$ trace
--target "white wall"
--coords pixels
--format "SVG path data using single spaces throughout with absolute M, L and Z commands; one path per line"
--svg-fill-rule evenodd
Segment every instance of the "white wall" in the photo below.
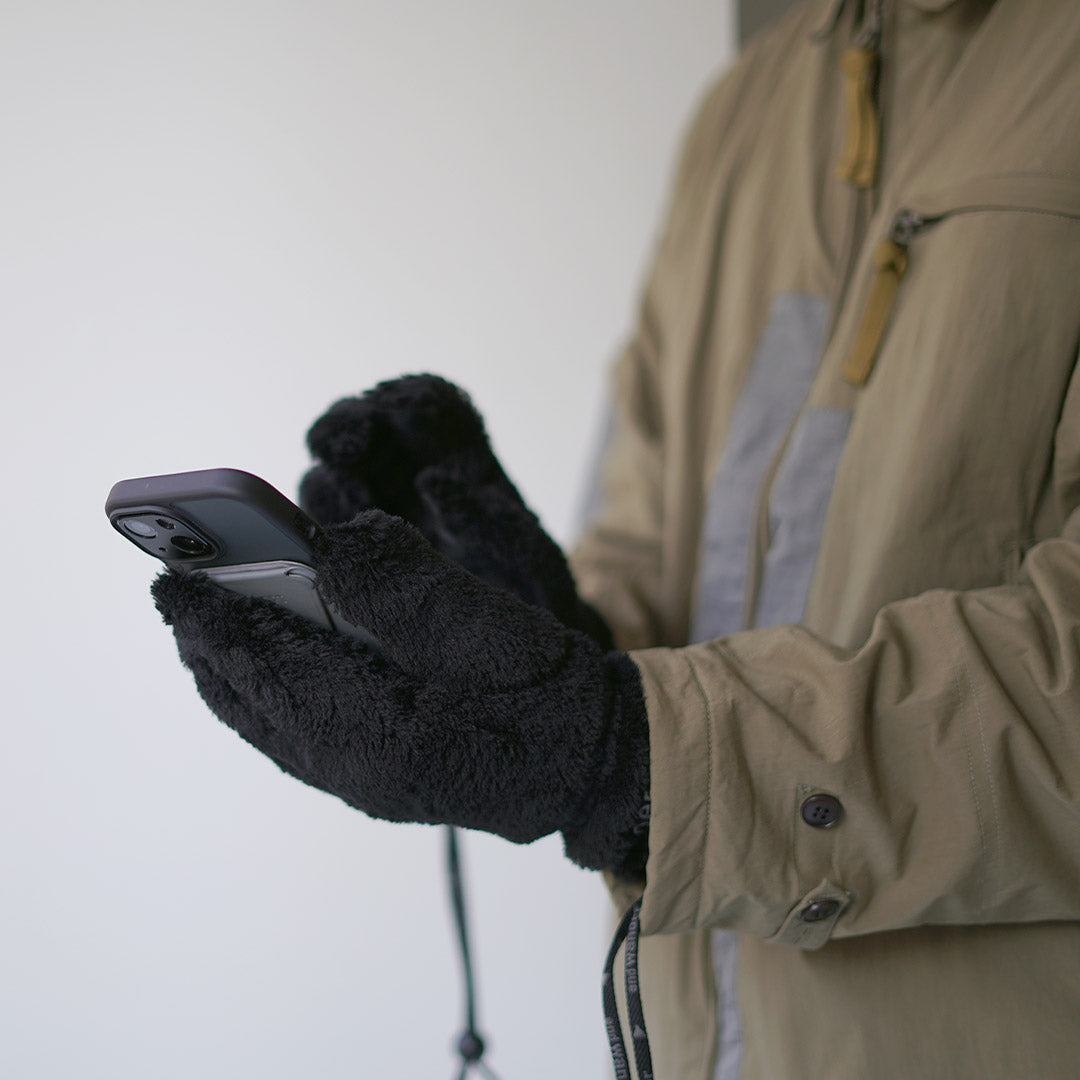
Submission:
M 290 492 L 306 466 L 303 431 L 330 400 L 404 371 L 438 370 L 472 390 L 510 472 L 561 541 L 570 538 L 608 362 L 626 329 L 661 207 L 677 136 L 700 89 L 731 51 L 729 0 L 463 0 L 457 3 L 323 0 L 37 0 L 0 9 L 0 333 L 3 361 L 3 722 L 0 780 L 0 1075 L 9 1078 L 441 1077 L 453 1073 L 449 1042 L 459 1025 L 459 981 L 444 897 L 440 831 L 375 823 L 278 772 L 205 711 L 146 595 L 153 567 L 108 528 L 101 507 L 111 482 L 129 475 L 224 465 L 250 469 Z M 476 834 L 465 841 L 485 1026 L 492 1038 L 491 1062 L 505 1078 L 602 1076 L 606 1054 L 598 992 L 608 911 L 599 882 L 565 862 L 554 839 L 523 849 Z

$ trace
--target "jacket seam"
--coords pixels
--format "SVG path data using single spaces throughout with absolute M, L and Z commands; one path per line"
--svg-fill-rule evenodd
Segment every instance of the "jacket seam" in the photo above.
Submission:
M 705 714 L 706 768 L 705 799 L 705 817 L 702 835 L 701 852 L 697 872 L 698 881 L 694 906 L 694 926 L 701 926 L 704 895 L 707 854 L 709 846 L 712 810 L 713 774 L 714 759 L 713 754 L 713 717 L 710 697 L 706 692 L 696 667 L 692 660 L 688 656 L 687 661 L 691 674 L 703 701 Z
M 996 900 L 998 889 L 997 885 L 999 856 L 1001 849 L 1001 817 L 998 799 L 991 766 L 983 713 L 976 684 L 961 656 L 960 669 L 970 690 L 987 784 L 989 791 L 993 820 L 993 848 L 988 854 L 988 863 L 985 873 L 985 886 L 987 894 L 983 902 L 984 909 Z M 953 635 L 955 641 L 959 638 L 959 633 L 954 628 Z
M 962 672 L 970 687 L 970 681 L 960 659 L 954 655 L 951 674 L 956 696 L 967 763 L 969 782 L 975 811 L 980 843 L 982 868 L 980 872 L 981 884 L 980 906 L 985 906 L 983 898 L 985 894 L 989 860 L 987 856 L 987 832 L 976 779 L 974 757 L 961 679 Z M 943 633 L 936 610 L 932 605 L 929 609 L 931 622 L 939 638 L 947 640 L 950 653 L 955 642 L 955 635 L 947 636 Z

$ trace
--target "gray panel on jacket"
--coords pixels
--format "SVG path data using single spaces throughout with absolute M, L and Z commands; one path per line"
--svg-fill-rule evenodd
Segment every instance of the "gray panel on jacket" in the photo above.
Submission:
M 758 602 L 755 625 L 761 627 L 800 622 L 804 615 L 837 467 L 846 442 L 852 416 L 848 410 L 812 409 L 801 415 L 786 449 L 784 458 L 771 489 L 769 507 L 770 539 Z
M 710 640 L 741 629 L 746 583 L 751 550 L 756 504 L 762 482 L 806 396 L 816 374 L 828 312 L 827 299 L 797 294 L 781 294 L 775 298 L 735 412 L 726 446 L 708 498 L 704 524 L 697 608 L 692 631 L 692 641 Z
M 718 1043 L 713 1080 L 738 1080 L 741 1073 L 743 1036 L 737 1004 L 736 979 L 736 970 L 738 959 L 738 935 L 732 931 L 714 930 L 712 934 L 712 949 L 718 1001 Z

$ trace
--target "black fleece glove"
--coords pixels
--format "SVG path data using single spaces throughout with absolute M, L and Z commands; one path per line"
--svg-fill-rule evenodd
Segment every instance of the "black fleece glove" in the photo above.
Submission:
M 435 375 L 415 375 L 384 382 L 362 396 L 338 401 L 313 425 L 308 434 L 309 447 L 318 461 L 301 483 L 301 505 L 320 523 L 345 522 L 362 510 L 377 507 L 413 523 L 435 549 L 484 580 L 511 591 L 526 602 L 549 610 L 567 626 L 587 633 L 607 649 L 612 645 L 610 632 L 598 614 L 579 598 L 563 553 L 543 529 L 493 455 L 482 419 L 463 390 Z
M 583 866 L 632 874 L 643 869 L 647 829 L 643 814 L 649 787 L 648 728 L 639 672 L 625 653 L 604 652 L 592 639 L 503 590 L 490 586 L 438 553 L 408 523 L 374 509 L 343 525 L 331 526 L 316 543 L 315 566 L 325 598 L 352 622 L 367 628 L 382 645 L 379 652 L 348 636 L 324 629 L 269 603 L 228 593 L 197 574 L 166 573 L 154 583 L 154 598 L 205 701 L 221 719 L 290 774 L 374 816 L 391 820 L 451 824 L 485 830 L 522 843 L 561 830 L 569 857 Z

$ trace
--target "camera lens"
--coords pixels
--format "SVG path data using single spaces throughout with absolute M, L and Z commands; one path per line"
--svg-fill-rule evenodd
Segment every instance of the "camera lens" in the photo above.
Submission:
M 155 530 L 145 522 L 136 518 L 131 518 L 122 522 L 122 527 L 131 534 L 146 539 L 150 539 L 157 535 Z
M 186 535 L 178 535 L 170 537 L 170 544 L 185 555 L 192 556 L 201 556 L 209 553 L 211 549 L 206 543 L 194 537 Z

